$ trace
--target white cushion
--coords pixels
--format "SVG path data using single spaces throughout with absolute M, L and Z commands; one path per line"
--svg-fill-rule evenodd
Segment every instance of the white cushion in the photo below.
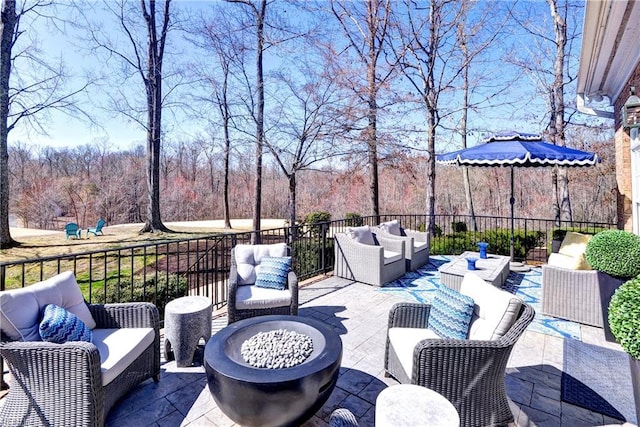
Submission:
M 381 228 L 388 233 L 393 235 L 400 236 L 401 236 L 401 233 L 400 226 L 397 220 L 391 220 L 393 221 L 389 221 L 380 223 L 379 227 Z
M 552 266 L 557 267 L 573 270 L 591 269 L 589 268 L 583 268 L 584 266 L 581 257 L 574 257 L 558 253 L 551 253 L 547 262 L 547 264 Z M 586 259 L 585 262 L 586 265 Z
M 474 312 L 471 323 L 469 333 L 469 339 L 478 340 L 496 340 L 503 336 L 510 328 L 517 318 L 522 304 L 522 300 L 514 295 L 504 290 L 498 288 L 486 282 L 476 274 L 470 272 L 465 274 L 461 286 L 460 293 L 471 297 L 474 301 Z
M 251 309 L 270 308 L 287 306 L 291 304 L 292 295 L 289 289 L 280 290 L 267 288 L 263 288 L 252 285 L 250 286 L 238 286 L 236 293 L 236 309 Z
M 376 245 L 373 235 L 369 226 L 365 225 L 360 227 L 347 227 L 347 234 L 354 240 L 360 243 L 368 245 Z
M 11 340 L 36 341 L 42 341 L 39 332 L 39 322 L 42 311 L 47 304 L 54 304 L 64 308 L 78 317 L 91 329 L 95 328 L 96 324 L 84 300 L 83 296 L 72 272 L 64 272 L 44 281 L 22 288 L 0 292 L 0 328 Z
M 234 249 L 239 285 L 250 285 L 255 283 L 256 277 L 255 268 L 264 257 L 283 257 L 287 255 L 287 247 L 285 243 L 278 244 L 258 245 L 248 245 L 242 244 L 236 245 Z
M 388 335 L 391 346 L 398 357 L 398 359 L 408 377 L 412 378 L 414 348 L 419 342 L 425 339 L 441 339 L 434 331 L 424 328 L 404 328 L 394 327 L 388 329 Z
M 120 329 L 95 329 L 92 331 L 93 337 L 93 343 L 97 347 L 100 354 L 102 378 L 103 385 L 107 385 L 112 381 L 126 369 L 154 342 L 155 334 L 153 328 L 122 328 Z
M 417 252 L 421 251 L 422 250 L 430 248 L 428 242 L 424 242 L 418 241 L 414 239 L 413 244 L 414 242 L 414 251 Z
M 386 265 L 399 260 L 403 259 L 401 253 L 396 252 L 385 249 L 384 250 L 383 254 L 384 260 L 384 264 Z

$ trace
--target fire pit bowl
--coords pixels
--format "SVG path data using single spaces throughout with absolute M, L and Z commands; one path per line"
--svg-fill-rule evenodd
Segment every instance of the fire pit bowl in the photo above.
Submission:
M 309 419 L 327 400 L 336 385 L 342 354 L 342 342 L 337 334 L 316 320 L 297 316 L 277 315 L 270 315 L 245 319 L 231 324 L 212 336 L 205 347 L 204 362 L 210 391 L 219 408 L 234 422 L 243 426 L 297 426 Z M 241 353 L 242 344 L 260 332 L 269 332 L 283 329 L 303 334 L 311 338 L 313 342 L 313 351 L 303 362 L 295 366 L 284 368 L 256 368 L 245 361 Z

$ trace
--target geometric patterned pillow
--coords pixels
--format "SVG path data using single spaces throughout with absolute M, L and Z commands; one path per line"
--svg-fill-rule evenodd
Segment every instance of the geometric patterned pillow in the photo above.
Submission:
M 457 339 L 467 339 L 474 308 L 474 302 L 471 297 L 462 294 L 441 284 L 439 288 L 435 293 L 429 314 L 428 323 L 428 327 L 442 338 Z
M 256 279 L 255 286 L 264 288 L 268 288 L 282 290 L 286 288 L 288 274 L 291 269 L 291 257 L 263 257 L 256 269 Z
M 45 341 L 61 344 L 70 341 L 82 341 L 91 342 L 92 338 L 92 333 L 85 323 L 72 313 L 61 307 L 54 304 L 49 304 L 45 306 L 43 313 L 43 318 L 39 325 L 39 331 L 41 338 Z

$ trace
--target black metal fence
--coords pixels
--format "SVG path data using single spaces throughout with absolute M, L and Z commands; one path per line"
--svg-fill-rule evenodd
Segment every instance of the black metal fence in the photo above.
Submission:
M 152 243 L 16 261 L 0 262 L 0 290 L 22 287 L 47 279 L 63 271 L 72 270 L 88 302 L 96 303 L 135 301 L 152 301 L 162 310 L 168 301 L 184 295 L 202 295 L 210 298 L 215 308 L 222 308 L 227 302 L 227 279 L 229 272 L 231 248 L 240 243 L 250 243 L 252 234 L 257 235 L 261 243 L 287 242 L 291 247 L 294 269 L 301 281 L 329 272 L 333 267 L 333 235 L 349 226 L 376 225 L 380 221 L 398 219 L 404 228 L 424 230 L 426 222 L 425 215 L 383 215 L 376 217 L 353 218 L 253 232 L 225 233 L 196 238 Z M 509 217 L 501 217 L 450 215 L 439 215 L 435 217 L 434 234 L 431 240 L 431 254 L 456 254 L 475 249 L 478 241 L 489 241 L 490 252 L 508 255 L 509 241 Z M 615 228 L 616 224 L 577 222 L 555 224 L 554 220 L 515 218 L 516 259 L 532 262 L 545 262 L 555 230 L 572 230 L 591 233 L 610 228 Z

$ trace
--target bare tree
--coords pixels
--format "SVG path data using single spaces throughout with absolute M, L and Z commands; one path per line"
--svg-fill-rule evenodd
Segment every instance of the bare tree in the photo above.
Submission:
M 331 0 L 331 9 L 347 40 L 349 50 L 355 51 L 355 57 L 365 69 L 366 78 L 364 83 L 354 74 L 358 72 L 353 69 L 351 74 L 347 75 L 346 82 L 357 98 L 366 105 L 366 129 L 363 135 L 367 145 L 367 164 L 369 172 L 369 182 L 372 214 L 379 218 L 380 212 L 379 200 L 378 139 L 379 93 L 392 75 L 394 70 L 393 66 L 382 68 L 385 51 L 393 21 L 391 0 L 369 0 L 364 3 L 364 11 L 358 2 Z M 344 62 L 350 65 L 350 60 Z
M 160 199 L 160 165 L 162 138 L 162 112 L 166 99 L 163 93 L 163 84 L 167 74 L 163 67 L 167 37 L 170 29 L 171 14 L 170 10 L 171 0 L 161 0 L 161 12 L 156 9 L 156 0 L 140 0 L 137 8 L 127 0 L 121 0 L 116 3 L 108 1 L 104 2 L 105 8 L 116 18 L 128 47 L 120 46 L 114 41 L 110 40 L 110 35 L 89 17 L 88 11 L 78 7 L 85 18 L 86 26 L 93 46 L 107 54 L 109 58 L 118 58 L 123 67 L 125 80 L 130 70 L 139 76 L 144 86 L 145 99 L 144 118 L 129 93 L 118 87 L 110 93 L 117 111 L 129 119 L 143 126 L 146 131 L 146 158 L 147 204 L 145 222 L 141 232 L 169 231 L 161 220 Z
M 253 218 L 253 231 L 260 230 L 261 226 L 262 196 L 262 171 L 264 144 L 264 87 L 263 56 L 265 48 L 265 42 L 264 27 L 268 4 L 267 0 L 227 0 L 229 3 L 236 3 L 248 7 L 252 14 L 255 20 L 256 50 L 256 86 L 257 97 L 256 108 L 254 119 L 256 124 L 255 145 L 255 188 Z M 258 232 L 253 232 L 251 240 L 253 244 L 259 243 L 260 236 Z
M 15 0 L 2 0 L 0 54 L 0 248 L 10 247 L 16 244 L 10 234 L 9 225 L 9 200 L 8 145 L 9 133 L 20 123 L 42 133 L 47 133 L 42 119 L 53 109 L 71 114 L 82 114 L 74 102 L 74 97 L 85 89 L 88 84 L 69 90 L 64 85 L 66 75 L 62 61 L 55 66 L 45 60 L 45 56 L 28 37 L 22 37 L 30 31 L 29 20 L 54 20 L 53 16 L 47 15 L 46 11 L 54 6 L 52 1 L 46 0 L 21 3 L 19 8 Z M 20 70 L 19 74 L 14 70 Z

